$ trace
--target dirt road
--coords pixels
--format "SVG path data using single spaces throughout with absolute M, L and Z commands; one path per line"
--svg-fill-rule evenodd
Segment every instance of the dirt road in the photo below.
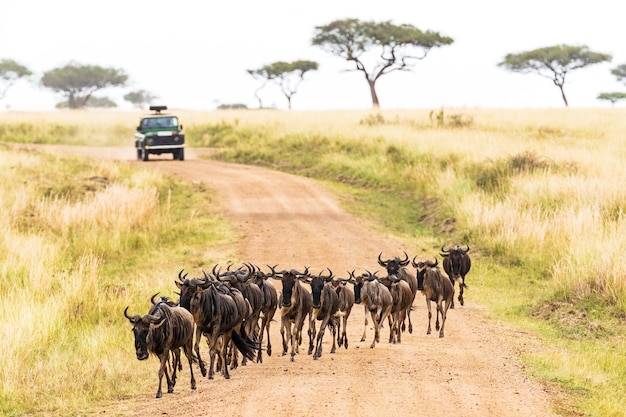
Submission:
M 367 342 L 360 342 L 364 314 L 361 306 L 356 305 L 348 322 L 349 348 L 330 355 L 330 332 L 326 333 L 323 356 L 315 361 L 304 351 L 291 363 L 288 356 L 282 356 L 278 321 L 274 322 L 271 329 L 274 354 L 261 364 L 253 363 L 232 371 L 230 381 L 218 376 L 212 381 L 202 378 L 198 370 L 198 390 L 190 391 L 187 368 L 181 373 L 174 393 L 155 399 L 157 361 L 154 361 L 155 377 L 140 387 L 135 398 L 105 406 L 93 415 L 158 416 L 252 416 L 256 417 L 345 416 L 361 417 L 442 415 L 467 416 L 547 417 L 556 415 L 551 411 L 553 398 L 545 388 L 526 374 L 518 355 L 537 346 L 529 336 L 487 319 L 472 298 L 471 291 L 466 294 L 466 305 L 449 311 L 445 338 L 438 338 L 436 333 L 426 336 L 427 314 L 424 299 L 418 292 L 412 315 L 415 331 L 403 335 L 401 345 L 387 344 L 388 328 L 382 330 L 381 341 L 373 350 L 369 348 L 373 334 L 371 326 L 367 330 Z M 243 238 L 234 250 L 238 258 L 260 265 L 277 264 L 288 268 L 310 266 L 314 273 L 328 266 L 340 276 L 348 269 L 378 269 L 375 258 L 382 251 L 386 258 L 407 251 L 412 256 L 414 251 L 369 230 L 365 225 L 342 210 L 333 195 L 312 180 L 258 168 L 200 160 L 195 158 L 200 150 L 188 149 L 186 162 L 174 161 L 169 157 L 140 164 L 192 181 L 202 181 L 218 191 L 227 210 L 226 215 L 238 228 Z M 99 149 L 63 147 L 57 151 L 80 153 L 94 157 L 133 161 L 133 149 L 121 148 Z

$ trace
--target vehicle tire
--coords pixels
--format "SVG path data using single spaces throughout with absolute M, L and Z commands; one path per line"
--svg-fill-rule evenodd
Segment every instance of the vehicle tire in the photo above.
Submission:
M 144 148 L 142 148 L 142 161 L 148 161 L 149 159 L 149 155 L 148 151 Z
M 142 159 L 142 152 L 140 148 L 137 148 L 137 159 L 140 160 Z
M 181 148 L 178 153 L 179 158 L 177 158 L 181 161 L 184 161 L 184 148 Z

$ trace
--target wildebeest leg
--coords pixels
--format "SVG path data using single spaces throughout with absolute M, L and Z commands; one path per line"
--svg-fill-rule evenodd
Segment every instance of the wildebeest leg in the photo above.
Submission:
M 267 334 L 266 352 L 268 356 L 271 356 L 272 352 L 271 344 L 270 339 L 270 325 L 273 318 L 273 314 L 268 316 L 267 315 L 264 317 L 265 323 L 266 324 L 262 327 L 265 327 Z
M 314 342 L 317 333 L 315 321 L 316 321 L 316 312 L 311 315 L 313 316 L 310 322 L 309 331 L 308 329 L 309 343 L 308 353 L 310 356 L 313 352 L 314 348 Z M 316 353 L 317 355 L 317 351 L 316 349 Z M 314 359 L 316 359 L 315 356 Z M 320 331 L 321 333 L 321 328 Z
M 194 350 L 195 350 L 202 376 L 206 378 L 207 372 L 204 363 L 201 358 L 200 353 L 200 341 L 202 334 L 202 333 L 198 328 L 196 331 L 196 337 L 194 345 Z
M 364 326 L 361 342 L 364 342 L 366 339 L 366 331 L 368 323 L 367 315 L 368 311 L 367 307 L 365 305 L 364 310 Z
M 450 279 L 450 280 L 452 284 L 453 289 L 455 288 L 456 280 L 457 279 Z M 450 308 L 454 309 L 454 296 L 452 299 Z
M 443 312 L 442 307 L 443 298 L 440 296 L 436 302 L 436 330 L 440 330 L 440 323 L 439 318 L 442 313 Z
M 428 322 L 427 335 L 430 334 L 431 334 L 431 320 L 432 316 L 431 309 L 431 303 L 430 299 L 426 299 L 427 308 L 428 312 Z
M 342 338 L 344 347 L 347 349 L 348 347 L 347 328 L 347 325 L 348 315 L 347 315 L 342 318 L 343 323 Z
M 294 362 L 295 360 L 295 356 L 298 350 L 299 345 L 298 342 L 298 324 L 297 320 L 294 324 L 294 328 L 292 329 L 288 332 L 290 337 L 291 348 L 290 355 L 290 361 Z
M 238 355 L 238 350 L 232 341 L 229 344 L 230 356 L 229 354 L 230 360 L 230 369 L 237 369 L 239 364 Z M 242 360 L 242 364 L 243 366 L 243 362 L 245 358 L 243 358 Z
M 323 338 L 325 331 L 325 330 L 329 323 L 329 317 L 325 317 L 321 322 L 320 327 L 319 333 L 318 333 L 316 342 L 315 353 L 312 359 L 316 359 L 322 356 L 322 346 Z
M 281 325 L 280 332 L 282 339 L 283 349 L 282 356 L 286 356 L 288 349 L 288 343 L 291 339 L 291 323 L 289 319 L 283 316 L 282 318 L 281 316 Z
M 209 347 L 210 361 L 209 366 L 208 377 L 209 381 L 214 379 L 215 359 L 217 352 L 216 346 L 217 344 L 217 340 L 213 340 L 213 339 L 212 335 L 210 338 L 207 338 L 207 343 Z
M 232 331 L 227 332 L 223 336 L 223 342 L 220 355 L 222 358 L 224 364 L 222 373 L 225 379 L 230 379 L 229 371 L 225 361 L 226 354 L 229 346 L 233 345 L 232 340 Z M 236 353 L 237 348 L 234 346 L 232 348 Z
M 393 305 L 389 305 L 384 311 L 381 307 L 380 312 L 378 316 L 378 324 L 379 328 L 378 333 L 378 339 L 375 341 L 379 342 L 380 336 L 380 328 L 384 327 L 382 326 L 386 318 L 390 317 L 391 310 Z
M 171 357 L 173 361 L 171 372 L 171 391 L 168 386 L 168 393 L 172 393 L 175 386 L 177 377 L 177 371 L 179 368 L 182 372 L 182 364 L 180 360 L 180 348 L 176 348 L 171 350 L 170 349 Z
M 442 322 L 440 330 L 439 337 L 442 338 L 444 337 L 444 328 L 446 317 L 446 315 L 447 305 L 444 309 L 442 302 L 437 302 L 437 307 L 438 311 L 440 311 L 442 318 Z
M 333 342 L 332 347 L 330 352 L 331 354 L 336 352 L 336 340 L 338 340 L 340 336 L 339 333 L 338 329 L 340 325 L 341 319 L 342 318 L 331 317 L 332 324 L 331 328 L 332 334 L 332 340 Z
M 340 348 L 341 347 L 343 343 L 342 328 L 341 324 L 342 326 L 343 317 L 336 319 L 336 327 L 337 325 L 336 334 L 336 338 L 337 344 Z M 330 353 L 334 353 L 334 341 L 333 344 L 333 349 Z
M 458 298 L 459 301 L 462 306 L 464 305 L 463 293 L 465 285 L 464 282 L 464 277 L 460 277 L 459 280 L 459 290 L 460 290 Z
M 376 342 L 380 342 L 379 329 L 379 324 L 377 316 L 377 312 L 378 311 L 374 310 L 370 312 L 371 318 L 374 325 L 374 338 L 370 346 L 370 348 L 374 348 L 376 343 Z
M 158 374 L 159 382 L 158 389 L 156 394 L 156 398 L 162 398 L 162 382 L 163 376 L 165 373 L 166 377 L 168 386 L 168 392 L 170 387 L 171 383 L 169 376 L 166 371 L 167 367 L 167 363 L 169 360 L 169 350 L 167 350 L 158 356 L 160 360 L 160 366 Z
M 295 361 L 295 355 L 299 353 L 299 347 L 302 341 L 302 331 L 303 327 L 307 314 L 298 313 L 294 322 L 294 327 L 292 333 L 291 359 L 292 362 Z M 311 321 L 309 321 L 309 329 L 310 331 Z
M 191 382 L 191 388 L 192 390 L 196 390 L 196 382 L 195 377 L 193 371 L 193 356 L 192 349 L 193 343 L 191 339 L 190 339 L 187 344 L 183 348 L 186 357 L 187 357 L 190 369 L 191 379 L 190 384 Z
M 406 312 L 406 317 L 409 321 L 409 334 L 413 334 L 413 323 L 411 323 L 411 310 L 413 307 L 413 305 L 412 304 Z
M 257 357 L 257 363 L 262 363 L 262 348 L 266 323 L 266 319 L 264 315 L 263 315 L 261 319 L 261 322 L 260 327 L 258 331 L 259 335 L 259 341 L 260 345 L 258 346 L 262 347 L 258 350 Z

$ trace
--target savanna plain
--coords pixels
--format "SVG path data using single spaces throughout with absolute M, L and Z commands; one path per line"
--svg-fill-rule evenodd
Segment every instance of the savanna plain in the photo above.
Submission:
M 417 383 L 432 376 L 420 367 L 434 364 L 430 352 L 445 351 L 457 343 L 473 354 L 489 356 L 513 343 L 511 360 L 525 376 L 550 396 L 549 412 L 566 416 L 626 416 L 626 261 L 626 108 L 490 110 L 470 109 L 316 112 L 288 112 L 268 110 L 177 112 L 186 130 L 189 160 L 176 162 L 165 156 L 146 162 L 134 161 L 133 133 L 141 112 L 95 111 L 61 111 L 45 113 L 0 112 L 0 297 L 0 332 L 4 353 L 0 358 L 0 413 L 7 415 L 117 415 L 188 415 L 189 391 L 188 368 L 180 372 L 173 399 L 155 399 L 157 360 L 136 361 L 130 325 L 122 313 L 127 305 L 136 314 L 145 314 L 156 291 L 176 300 L 174 281 L 181 268 L 196 276 L 214 266 L 256 261 L 254 249 L 279 248 L 288 231 L 274 235 L 270 224 L 252 224 L 239 218 L 224 197 L 224 190 L 200 174 L 246 176 L 240 166 L 251 168 L 250 182 L 274 171 L 271 182 L 286 174 L 297 191 L 326 193 L 372 234 L 370 265 L 343 265 L 340 254 L 328 261 L 339 275 L 354 268 L 376 268 L 378 250 L 394 255 L 383 241 L 400 242 L 396 247 L 422 259 L 437 257 L 442 244 L 470 245 L 473 265 L 467 279 L 466 306 L 455 306 L 442 343 L 432 335 L 425 339 L 425 303 L 419 293 L 414 304 L 414 334 L 403 336 L 401 355 L 382 338 L 374 350 L 359 344 L 363 311 L 355 305 L 351 347 L 315 361 L 302 352 L 293 366 L 280 356 L 279 322 L 273 323 L 273 357 L 234 370 L 228 383 L 203 380 L 197 391 L 237 394 L 245 380 L 260 388 L 276 373 L 288 382 L 274 391 L 301 384 L 303 397 L 319 383 L 331 386 L 334 396 L 345 381 L 334 373 L 349 372 L 368 381 Z M 340 409 L 340 415 L 383 415 L 390 409 L 382 393 L 392 387 L 365 386 L 346 395 L 355 402 L 381 395 L 381 408 L 372 412 Z M 379 354 L 406 364 L 410 370 L 368 374 Z M 256 407 L 267 408 L 272 415 L 312 415 L 311 409 L 296 412 L 256 394 Z M 231 410 L 224 397 L 205 399 L 197 416 Z M 463 330 L 466 321 L 496 323 L 479 341 Z M 503 415 L 497 403 L 511 401 L 495 397 L 492 407 L 466 410 L 458 415 Z M 360 367 L 340 371 L 346 355 L 370 354 Z M 299 258 L 285 268 L 325 267 L 322 260 Z M 248 405 L 234 415 L 267 415 Z M 524 346 L 499 335 L 516 335 L 533 343 Z M 425 409 L 418 390 L 411 401 L 417 411 Z M 514 392 L 522 405 L 533 392 Z M 324 256 L 333 252 L 333 241 L 322 243 Z M 462 397 L 464 386 L 455 386 L 449 397 Z M 268 222 L 273 211 L 271 205 L 264 210 Z M 259 247 L 245 246 L 254 237 Z M 328 220 L 310 215 L 320 225 Z M 168 402 L 178 408 L 157 408 Z M 523 409 L 506 415 L 525 415 Z

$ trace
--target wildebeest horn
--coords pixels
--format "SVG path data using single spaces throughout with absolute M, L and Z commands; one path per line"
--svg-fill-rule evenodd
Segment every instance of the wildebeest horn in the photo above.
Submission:
M 445 254 L 449 253 L 449 250 L 445 250 L 444 247 L 445 247 L 445 243 L 444 243 L 441 248 L 441 252 Z
M 467 249 L 464 250 L 465 253 L 469 251 L 470 249 L 469 245 L 466 244 Z
M 184 279 L 187 277 L 188 273 L 185 273 L 183 276 L 182 273 L 184 271 L 184 267 L 183 269 L 181 269 L 178 275 L 178 280 L 179 278 L 180 282 L 184 282 Z
M 409 262 L 409 257 L 407 253 L 405 252 L 407 251 L 403 251 L 405 255 L 405 259 L 400 261 L 400 263 L 402 266 L 406 266 Z
M 157 302 L 155 302 L 155 297 L 160 293 L 158 292 L 153 295 L 152 296 L 150 299 L 150 300 L 153 305 Z
M 166 318 L 167 317 L 160 312 L 159 310 L 158 315 L 146 315 L 145 317 L 149 319 L 150 323 L 156 325 L 160 325 Z
M 220 272 L 221 267 L 219 267 L 219 264 L 215 264 L 213 268 L 212 267 L 212 272 L 215 278 L 219 280 Z
M 133 324 L 134 324 L 141 319 L 139 315 L 129 316 L 127 312 L 129 307 L 128 305 L 124 310 L 124 316 Z
M 378 261 L 379 265 L 384 266 L 382 267 L 386 267 L 386 265 L 388 261 L 382 261 L 381 257 L 382 253 L 382 251 L 378 256 Z
M 417 255 L 412 259 L 411 263 L 413 267 L 418 268 L 418 263 L 416 261 Z
M 273 279 L 276 274 L 275 268 L 279 265 L 278 264 L 271 266 L 266 264 L 266 265 L 271 271 L 271 275 L 269 276 Z
M 331 270 L 327 267 L 328 272 L 329 270 L 329 275 L 327 277 L 323 276 L 320 272 L 320 277 L 324 279 L 325 282 L 328 282 L 332 280 L 333 276 L 333 274 Z
M 437 267 L 438 263 L 438 259 L 435 257 L 433 258 L 435 259 L 434 263 L 433 263 L 429 261 L 424 262 L 427 263 L 425 264 L 432 268 Z

